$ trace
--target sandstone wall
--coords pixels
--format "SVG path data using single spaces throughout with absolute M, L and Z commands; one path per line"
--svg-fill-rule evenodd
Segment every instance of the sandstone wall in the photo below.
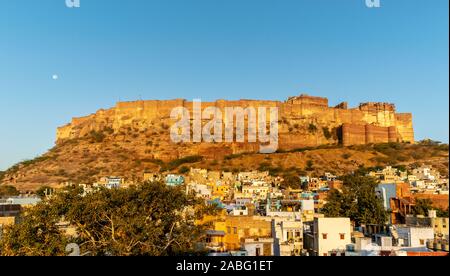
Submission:
M 316 146 L 336 142 L 326 138 L 322 132 L 323 127 L 330 129 L 338 129 L 340 134 L 339 140 L 345 145 L 351 145 L 371 143 L 400 142 L 414 142 L 414 133 L 411 113 L 396 113 L 394 104 L 383 103 L 364 103 L 356 108 L 348 109 L 346 102 L 333 107 L 328 107 L 328 99 L 303 95 L 289 98 L 286 102 L 274 101 L 251 100 L 202 102 L 202 109 L 212 106 L 219 107 L 224 115 L 224 107 L 255 107 L 279 107 L 279 121 L 285 121 L 286 125 L 279 125 L 280 149 L 290 149 L 305 146 Z M 193 116 L 193 103 L 182 99 L 160 101 L 156 100 L 127 102 L 118 102 L 114 108 L 106 110 L 100 110 L 96 113 L 86 117 L 74 118 L 71 123 L 57 129 L 57 142 L 84 136 L 92 130 L 101 130 L 107 127 L 111 128 L 115 131 L 119 131 L 123 127 L 132 127 L 143 130 L 162 123 L 171 124 L 170 115 L 172 109 L 179 106 L 186 107 Z M 238 146 L 241 150 L 253 150 L 256 145 L 247 144 Z M 317 127 L 317 132 L 309 133 L 306 129 L 312 124 Z M 295 125 L 299 129 L 294 132 L 290 129 Z M 204 150 L 209 151 L 207 146 Z

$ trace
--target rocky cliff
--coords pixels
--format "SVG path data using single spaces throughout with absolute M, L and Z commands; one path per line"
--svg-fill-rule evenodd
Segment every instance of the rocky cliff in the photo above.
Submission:
M 394 104 L 382 103 L 364 103 L 355 108 L 349 108 L 345 102 L 334 107 L 330 107 L 326 98 L 301 95 L 296 97 L 291 97 L 286 102 L 249 100 L 229 101 L 219 100 L 215 102 L 202 103 L 203 109 L 213 106 L 223 110 L 227 107 L 257 108 L 262 107 L 278 107 L 279 113 L 279 150 L 291 150 L 297 148 L 341 143 L 346 146 L 364 144 L 394 142 L 414 142 L 414 134 L 411 113 L 396 113 Z M 174 122 L 170 117 L 172 109 L 178 107 L 185 107 L 192 115 L 193 109 L 193 102 L 180 99 L 163 101 L 154 100 L 148 101 L 120 102 L 113 108 L 106 110 L 100 110 L 96 113 L 86 117 L 74 118 L 71 123 L 58 129 L 57 134 L 57 143 L 88 136 L 92 131 L 101 132 L 107 130 L 116 135 L 124 134 L 131 129 L 140 133 L 160 133 L 160 141 L 166 149 L 172 149 L 176 156 L 199 154 L 236 154 L 244 152 L 254 152 L 258 150 L 256 143 L 235 143 L 216 145 L 217 144 L 191 143 L 188 148 L 182 149 L 177 145 L 169 141 L 170 127 Z M 154 151 L 155 158 L 166 158 L 169 156 Z M 217 150 L 211 152 L 212 147 Z

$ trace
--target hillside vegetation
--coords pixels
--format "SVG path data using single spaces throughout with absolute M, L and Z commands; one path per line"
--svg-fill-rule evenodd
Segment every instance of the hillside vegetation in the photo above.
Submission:
M 91 183 L 103 176 L 120 176 L 132 181 L 141 181 L 144 172 L 166 172 L 185 173 L 192 167 L 235 172 L 253 170 L 267 170 L 273 175 L 279 175 L 283 176 L 297 174 L 319 175 L 328 172 L 340 175 L 349 173 L 362 167 L 366 168 L 389 165 L 402 167 L 409 169 L 425 164 L 433 165 L 444 175 L 448 175 L 448 145 L 427 140 L 414 144 L 392 143 L 343 147 L 339 145 L 331 145 L 312 148 L 302 148 L 289 151 L 282 151 L 272 154 L 245 153 L 230 155 L 214 159 L 199 155 L 179 156 L 175 153 L 165 152 L 163 147 L 158 144 L 157 139 L 144 139 L 138 135 L 132 139 L 123 139 L 119 141 L 111 135 L 96 132 L 83 139 L 75 139 L 59 144 L 42 156 L 16 164 L 6 171 L 0 173 L 0 184 L 5 185 L 12 185 L 21 191 L 35 190 L 44 185 L 57 186 L 64 182 L 85 183 Z M 167 158 L 163 160 L 155 158 L 154 152 L 163 153 Z M 181 148 L 189 145 L 180 145 Z

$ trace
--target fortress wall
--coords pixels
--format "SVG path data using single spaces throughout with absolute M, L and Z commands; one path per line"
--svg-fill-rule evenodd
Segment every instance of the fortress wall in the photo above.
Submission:
M 389 129 L 386 127 L 382 127 L 371 125 L 367 125 L 365 126 L 366 130 L 366 144 L 381 143 L 385 143 L 389 142 Z
M 386 143 L 391 142 L 397 142 L 397 130 L 395 126 L 389 127 L 384 127 L 366 124 L 367 125 L 351 124 L 343 124 L 342 129 L 342 141 L 344 146 L 366 144 Z
M 313 107 L 314 106 L 326 108 L 328 107 L 328 98 L 310 96 L 306 95 L 301 95 L 297 97 L 293 97 L 289 99 L 288 99 L 287 103 L 294 104 L 309 106 Z
M 346 109 L 344 110 L 348 109 L 348 104 L 347 102 L 343 102 L 339 104 L 334 107 L 334 108 L 339 109 Z
M 70 139 L 71 137 L 72 126 L 69 124 L 58 128 L 57 129 L 56 138 L 57 142 L 59 140 L 66 139 Z
M 339 104 L 336 108 L 327 106 L 329 101 L 325 98 L 304 96 L 292 97 L 285 102 L 257 100 L 240 100 L 234 101 L 218 100 L 214 102 L 202 102 L 202 109 L 212 106 L 220 108 L 224 114 L 225 107 L 240 107 L 245 108 L 250 106 L 255 108 L 262 107 L 279 107 L 279 120 L 286 119 L 291 123 L 307 124 L 311 122 L 316 124 L 320 127 L 325 126 L 330 128 L 337 127 L 342 127 L 342 140 L 345 145 L 372 143 L 398 142 L 414 142 L 414 132 L 412 124 L 412 115 L 408 113 L 395 114 L 395 105 L 382 103 L 369 103 L 361 104 L 358 108 L 348 109 L 346 104 Z M 192 113 L 193 103 L 182 99 L 173 100 L 159 100 L 124 102 L 117 103 L 116 107 L 108 110 L 100 110 L 95 114 L 86 117 L 74 118 L 70 124 L 57 129 L 57 140 L 69 139 L 79 137 L 93 129 L 98 130 L 107 126 L 117 130 L 124 126 L 132 126 L 144 129 L 150 123 L 167 123 L 173 108 L 182 106 L 188 109 Z M 328 142 L 322 135 L 320 131 L 314 135 L 301 135 L 285 133 L 280 128 L 280 145 L 284 145 L 288 148 L 293 148 L 305 146 L 317 146 Z M 267 119 L 269 119 L 269 112 L 267 112 Z
M 82 124 L 90 121 L 93 116 L 95 116 L 95 114 L 92 115 L 84 117 L 77 117 L 73 118 L 71 124 L 75 126 L 78 125 L 82 125 Z
M 407 142 L 414 143 L 415 141 L 413 123 L 412 114 L 410 113 L 399 113 L 395 115 L 396 117 L 396 124 L 398 131 L 398 135 L 399 135 L 398 139 L 403 142 Z
M 388 128 L 388 142 L 393 143 L 399 142 L 398 134 L 397 131 L 397 127 L 396 127 L 393 126 Z
M 366 127 L 363 125 L 347 124 L 343 124 L 342 127 L 342 142 L 344 146 L 355 145 L 365 144 L 366 142 Z
M 376 113 L 382 111 L 386 111 L 395 113 L 395 106 L 394 104 L 386 103 L 377 103 L 370 102 L 366 103 L 361 103 L 359 107 L 359 110 L 366 112 L 372 113 Z

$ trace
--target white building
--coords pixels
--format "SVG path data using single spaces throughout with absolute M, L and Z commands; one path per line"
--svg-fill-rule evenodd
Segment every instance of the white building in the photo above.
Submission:
M 243 250 L 247 251 L 247 256 L 273 256 L 274 254 L 274 239 L 272 238 L 247 238 L 243 241 L 242 246 Z
M 202 198 L 206 199 L 210 199 L 212 195 L 211 189 L 207 185 L 203 184 L 191 183 L 187 185 L 188 194 L 189 193 L 194 192 L 196 196 Z
M 302 252 L 303 248 L 303 225 L 302 221 L 298 220 L 293 220 L 285 218 L 276 218 L 272 220 L 273 236 L 275 240 L 275 256 L 300 256 Z
M 400 247 L 425 248 L 427 240 L 434 240 L 434 229 L 431 227 L 419 227 L 401 226 L 397 226 L 398 240 L 398 244 Z
M 264 186 L 244 185 L 242 189 L 242 197 L 249 198 L 251 198 L 255 200 L 263 200 L 267 199 L 268 194 L 270 190 L 270 187 L 268 186 Z
M 313 242 L 307 242 L 312 255 L 323 256 L 338 256 L 345 255 L 347 248 L 347 246 L 351 244 L 351 238 L 352 226 L 349 218 L 315 218 L 309 233 L 306 236 Z

